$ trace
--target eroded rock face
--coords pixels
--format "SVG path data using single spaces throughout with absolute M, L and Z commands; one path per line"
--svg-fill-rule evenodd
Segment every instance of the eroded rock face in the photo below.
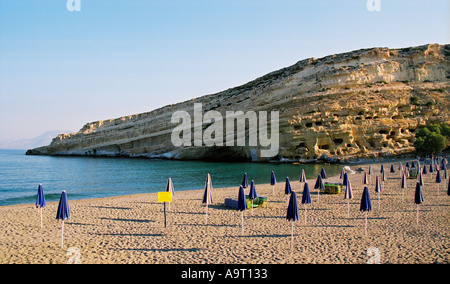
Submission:
M 175 159 L 207 159 L 224 160 L 233 159 L 257 161 L 277 160 L 300 161 L 322 160 L 333 161 L 345 161 L 384 156 L 391 156 L 412 153 L 416 129 L 429 123 L 450 123 L 450 87 L 450 45 L 431 45 L 400 49 L 375 48 L 328 56 L 320 59 L 313 58 L 300 61 L 292 66 L 273 72 L 244 85 L 215 94 L 205 96 L 140 114 L 113 119 L 88 123 L 77 133 L 57 135 L 49 146 L 29 150 L 26 154 L 148 157 L 159 157 Z M 265 158 L 260 155 L 261 146 L 220 146 L 208 147 L 204 146 L 176 147 L 171 142 L 171 133 L 178 124 L 171 123 L 171 115 L 180 109 L 193 115 L 193 103 L 202 103 L 203 112 L 214 110 L 220 112 L 224 118 L 227 111 L 279 111 L 279 153 L 275 157 Z M 207 128 L 208 124 L 203 124 L 203 129 Z

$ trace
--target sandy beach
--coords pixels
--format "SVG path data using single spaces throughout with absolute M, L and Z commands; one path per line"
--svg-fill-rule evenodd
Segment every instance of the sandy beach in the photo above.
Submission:
M 70 262 L 91 263 L 208 264 L 257 264 L 308 263 L 365 263 L 369 262 L 394 263 L 450 263 L 450 198 L 447 194 L 447 180 L 440 184 L 439 196 L 432 175 L 425 175 L 423 189 L 424 203 L 419 206 L 419 226 L 416 225 L 416 205 L 414 199 L 415 179 L 408 179 L 408 188 L 404 190 L 404 203 L 400 186 L 400 172 L 388 173 L 379 202 L 375 187 L 375 175 L 379 173 L 380 165 L 374 165 L 369 187 L 373 210 L 367 214 L 367 236 L 364 232 L 364 214 L 359 209 L 363 188 L 363 173 L 349 174 L 354 197 L 350 202 L 350 217 L 347 216 L 347 202 L 342 194 L 320 194 L 320 200 L 314 187 L 315 180 L 308 180 L 311 192 L 312 205 L 307 205 L 307 223 L 304 222 L 304 205 L 300 204 L 303 186 L 296 177 L 291 177 L 291 184 L 299 199 L 300 220 L 294 223 L 294 245 L 291 251 L 291 224 L 286 220 L 287 198 L 284 194 L 285 177 L 278 176 L 274 196 L 271 184 L 256 184 L 257 194 L 269 197 L 266 207 L 244 211 L 244 235 L 241 231 L 241 212 L 224 206 L 225 197 L 238 197 L 238 187 L 213 189 L 214 204 L 208 207 L 208 222 L 205 224 L 205 206 L 201 204 L 203 189 L 188 191 L 177 191 L 176 183 L 174 200 L 167 208 L 167 228 L 164 228 L 163 204 L 158 202 L 156 193 L 132 195 L 101 199 L 71 200 L 68 191 L 71 218 L 64 223 L 64 247 L 61 248 L 61 222 L 55 219 L 58 202 L 50 202 L 43 210 L 43 228 L 40 228 L 39 210 L 32 204 L 5 206 L 0 207 L 0 263 L 66 263 Z M 327 178 L 327 181 L 339 181 L 339 176 Z M 360 167 L 367 169 L 366 165 L 350 167 L 354 170 Z M 244 191 L 248 194 L 249 188 Z

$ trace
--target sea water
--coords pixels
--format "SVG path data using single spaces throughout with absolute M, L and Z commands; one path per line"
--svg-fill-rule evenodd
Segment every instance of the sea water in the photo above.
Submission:
M 42 184 L 47 202 L 58 201 L 62 190 L 66 190 L 70 200 L 79 199 L 107 197 L 141 193 L 150 193 L 165 191 L 166 184 L 169 177 L 172 179 L 175 191 L 203 189 L 205 185 L 206 175 L 210 172 L 213 188 L 226 187 L 239 187 L 245 171 L 249 181 L 254 180 L 256 185 L 270 183 L 271 170 L 275 172 L 278 183 L 284 183 L 287 176 L 292 181 L 298 181 L 303 168 L 308 179 L 314 182 L 322 167 L 326 170 L 328 176 L 339 174 L 342 166 L 334 165 L 311 164 L 273 163 L 244 163 L 165 160 L 125 158 L 29 156 L 25 155 L 25 150 L 0 150 L 0 206 L 5 205 L 35 203 L 38 185 Z

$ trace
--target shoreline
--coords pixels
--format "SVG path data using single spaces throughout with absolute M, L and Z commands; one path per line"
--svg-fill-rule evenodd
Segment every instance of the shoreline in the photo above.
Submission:
M 398 174 L 389 174 L 381 194 L 379 211 L 378 196 L 374 191 L 375 175 L 369 185 L 373 210 L 368 215 L 368 234 L 364 236 L 364 214 L 358 211 L 363 187 L 361 173 L 355 171 L 350 177 L 354 197 L 349 203 L 351 216 L 347 216 L 347 203 L 342 195 L 318 194 L 314 187 L 315 180 L 308 180 L 311 193 L 312 204 L 307 206 L 307 221 L 304 225 L 304 205 L 300 204 L 303 187 L 297 179 L 290 180 L 299 200 L 299 221 L 294 223 L 294 247 L 290 249 L 291 225 L 285 218 L 287 206 L 284 191 L 284 179 L 280 176 L 273 196 L 270 184 L 256 184 L 257 193 L 268 197 L 267 207 L 244 211 L 244 234 L 241 233 L 240 212 L 224 206 L 224 198 L 237 197 L 238 187 L 213 188 L 213 204 L 208 207 L 208 223 L 205 223 L 205 206 L 201 204 L 203 189 L 183 191 L 175 191 L 174 201 L 167 208 L 167 218 L 168 228 L 164 228 L 163 204 L 157 202 L 157 193 L 149 193 L 90 199 L 69 200 L 71 218 L 65 222 L 64 235 L 64 247 L 60 248 L 61 222 L 55 220 L 57 202 L 49 202 L 43 210 L 43 229 L 39 225 L 38 210 L 31 204 L 0 206 L 0 228 L 4 233 L 0 241 L 0 263 L 67 263 L 71 257 L 66 255 L 69 249 L 75 248 L 79 251 L 80 263 L 140 263 L 179 264 L 214 263 L 238 264 L 327 263 L 367 263 L 371 258 L 368 254 L 368 249 L 375 248 L 379 254 L 381 263 L 450 263 L 450 210 L 450 197 L 446 195 L 446 187 L 441 184 L 440 195 L 436 191 L 436 187 L 429 174 L 425 176 L 424 201 L 419 210 L 419 227 L 416 226 L 416 206 L 414 202 L 414 180 L 408 180 L 408 189 L 404 191 L 405 201 L 401 203 L 402 195 L 399 185 L 400 179 Z M 380 164 L 371 163 L 375 173 L 379 171 Z M 327 181 L 339 181 L 339 176 L 328 177 Z M 366 170 L 367 165 L 358 165 Z

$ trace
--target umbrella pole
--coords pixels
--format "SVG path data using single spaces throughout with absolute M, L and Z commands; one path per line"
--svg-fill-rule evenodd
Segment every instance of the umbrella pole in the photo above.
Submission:
M 253 198 L 251 201 L 251 214 L 253 217 Z
M 367 235 L 367 211 L 365 211 L 365 235 Z
M 307 216 L 307 212 L 306 203 L 304 204 L 305 214 L 305 224 L 306 226 Z
M 164 224 L 165 228 L 167 228 L 167 224 L 166 211 L 166 202 L 164 202 Z
M 419 224 L 419 205 L 417 205 L 417 209 L 416 220 L 417 227 Z
M 243 211 L 241 211 L 241 230 L 242 236 L 244 233 L 244 226 L 243 215 Z
M 379 212 L 380 210 L 380 192 L 378 192 L 378 206 L 379 204 L 378 208 L 379 206 Z
M 292 223 L 291 228 L 291 251 L 293 248 L 293 229 L 294 221 L 291 221 L 291 225 Z
M 272 187 L 272 196 L 274 196 L 274 184 Z
M 61 249 L 63 246 L 63 239 L 64 225 L 64 219 L 62 222 L 62 226 L 61 241 Z
M 402 188 L 402 204 L 404 201 L 404 188 Z
M 40 215 L 41 225 L 41 229 L 43 227 L 42 222 L 42 207 L 40 207 Z

